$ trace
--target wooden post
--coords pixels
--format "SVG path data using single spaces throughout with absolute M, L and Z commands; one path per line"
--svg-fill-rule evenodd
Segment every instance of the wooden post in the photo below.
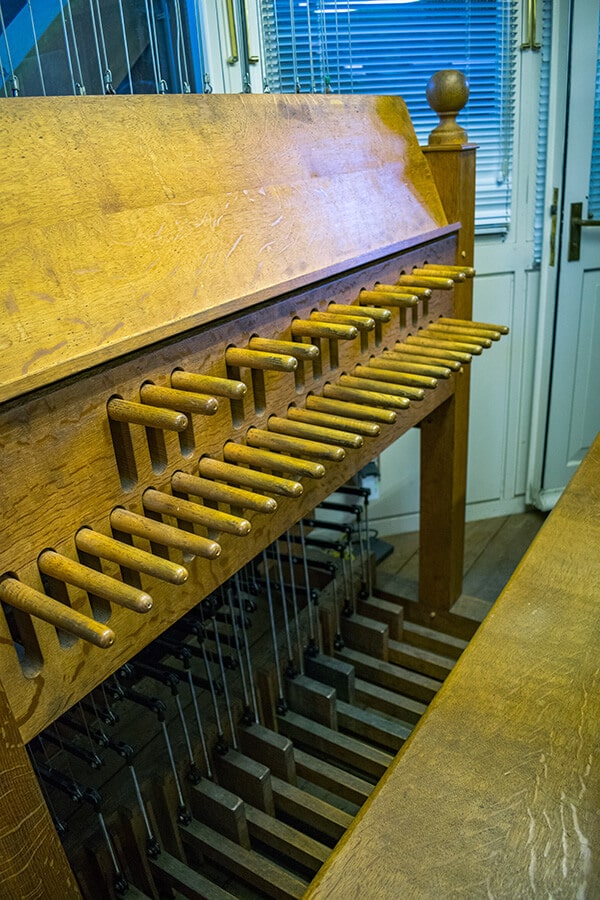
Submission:
M 419 620 L 434 622 L 437 615 L 449 611 L 461 593 L 463 571 L 470 371 L 466 366 L 455 379 L 455 394 L 421 424 L 421 498 L 420 529 Z M 474 235 L 475 147 L 467 142 L 467 134 L 454 120 L 468 99 L 468 85 L 462 73 L 449 69 L 434 74 L 427 88 L 427 99 L 442 121 L 429 136 L 429 145 L 424 151 L 449 222 L 460 222 L 461 226 L 457 243 L 456 264 L 473 266 Z M 455 314 L 457 318 L 472 318 L 472 278 L 455 286 Z

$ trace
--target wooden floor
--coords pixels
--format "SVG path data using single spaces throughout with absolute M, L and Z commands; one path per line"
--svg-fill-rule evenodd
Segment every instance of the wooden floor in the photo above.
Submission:
M 465 562 L 462 603 L 469 609 L 464 612 L 482 618 L 501 592 L 546 518 L 547 514 L 537 511 L 529 511 L 522 514 L 493 518 L 467 523 L 465 539 Z M 393 552 L 378 564 L 378 574 L 393 576 L 397 586 L 408 596 L 415 595 L 418 576 L 418 533 L 407 533 L 393 536 L 385 536 L 381 540 L 393 546 Z M 478 606 L 481 615 L 476 615 Z

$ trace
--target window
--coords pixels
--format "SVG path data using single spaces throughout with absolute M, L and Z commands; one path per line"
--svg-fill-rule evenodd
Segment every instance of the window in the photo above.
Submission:
M 446 68 L 461 69 L 470 81 L 470 101 L 458 121 L 468 132 L 470 141 L 478 144 L 476 220 L 477 231 L 505 231 L 509 223 L 511 192 L 510 182 L 515 91 L 517 0 L 370 0 L 263 0 L 262 12 L 269 88 L 274 91 L 320 91 L 400 94 L 405 99 L 420 141 L 424 144 L 437 119 L 425 100 L 425 86 L 435 70 Z
M 478 147 L 476 213 L 476 231 L 506 231 L 509 225 L 515 88 L 517 0 L 250 0 L 80 0 L 0 0 L 0 62 L 3 70 L 2 87 L 5 94 L 142 93 L 200 91 L 211 88 L 203 51 L 202 22 L 209 6 L 217 18 L 211 41 L 220 45 L 220 60 L 227 60 L 226 24 L 218 28 L 217 9 L 243 19 L 245 11 L 257 11 L 256 19 L 263 35 L 253 35 L 253 44 L 262 46 L 260 65 L 265 89 L 275 92 L 313 91 L 400 94 L 406 101 L 420 141 L 424 143 L 438 120 L 425 101 L 425 86 L 436 69 L 460 68 L 470 81 L 470 101 L 458 120 Z M 245 22 L 238 34 L 249 34 Z
M 0 0 L 0 63 L 2 67 L 2 89 L 5 96 L 18 95 L 183 92 L 202 88 L 202 56 L 194 6 L 181 0 L 9 0 Z

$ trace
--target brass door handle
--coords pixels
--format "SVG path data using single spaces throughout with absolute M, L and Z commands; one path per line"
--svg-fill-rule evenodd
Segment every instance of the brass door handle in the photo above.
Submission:
M 581 227 L 595 227 L 600 226 L 600 219 L 596 219 L 591 216 L 588 219 L 582 218 L 582 203 L 571 203 L 570 227 L 568 253 L 568 261 L 578 261 L 580 258 Z

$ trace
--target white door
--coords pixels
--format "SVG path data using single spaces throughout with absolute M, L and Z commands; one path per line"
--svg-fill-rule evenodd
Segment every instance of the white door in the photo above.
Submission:
M 598 62 L 600 0 L 577 0 L 572 5 L 571 50 L 562 211 L 563 217 L 559 246 L 557 295 L 547 428 L 542 479 L 542 493 L 551 498 L 564 488 L 600 428 L 600 228 L 593 226 L 597 220 L 600 226 L 600 191 L 592 184 L 592 160 L 600 169 L 600 74 Z

